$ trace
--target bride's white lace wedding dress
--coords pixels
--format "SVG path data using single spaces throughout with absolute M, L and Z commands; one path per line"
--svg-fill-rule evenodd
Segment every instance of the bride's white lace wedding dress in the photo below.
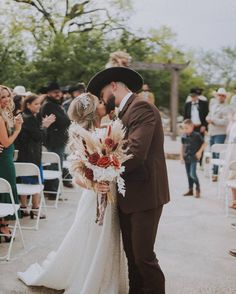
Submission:
M 18 278 L 22 280 L 26 285 L 33 286 L 43 286 L 59 290 L 64 289 L 67 294 L 127 294 L 127 275 L 126 264 L 121 242 L 118 215 L 116 204 L 108 204 L 106 211 L 103 227 L 95 224 L 96 212 L 96 195 L 93 191 L 85 189 L 82 194 L 75 219 L 73 224 L 62 243 L 56 252 L 51 252 L 41 266 L 37 263 L 33 264 L 24 272 L 17 272 Z

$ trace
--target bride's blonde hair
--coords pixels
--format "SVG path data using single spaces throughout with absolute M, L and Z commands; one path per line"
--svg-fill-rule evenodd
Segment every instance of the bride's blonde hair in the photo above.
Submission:
M 81 126 L 87 130 L 88 130 L 92 129 L 97 118 L 97 106 L 99 102 L 98 98 L 90 93 L 83 93 L 77 97 L 72 101 L 68 110 L 68 114 L 70 119 L 74 122 L 79 124 Z
M 3 85 L 0 85 L 0 101 L 2 98 L 4 89 L 5 90 L 9 92 L 11 98 L 10 101 L 9 105 L 5 108 L 1 108 L 1 105 L 0 108 L 0 114 L 5 122 L 7 127 L 8 131 L 11 131 L 11 127 L 12 129 L 14 125 L 14 120 L 13 111 L 15 106 L 14 105 L 12 94 L 11 90 L 7 87 Z
M 95 96 L 89 93 L 83 93 L 74 99 L 71 103 L 68 110 L 68 114 L 70 119 L 71 119 L 72 123 L 69 128 L 69 137 L 66 148 L 66 153 L 71 154 L 77 150 L 78 129 L 78 125 L 82 127 L 87 130 L 93 130 L 95 127 L 95 123 L 97 116 L 97 106 L 99 102 L 98 98 Z

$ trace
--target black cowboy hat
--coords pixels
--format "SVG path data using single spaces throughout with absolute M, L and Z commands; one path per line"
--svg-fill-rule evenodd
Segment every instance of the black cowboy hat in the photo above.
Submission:
M 96 96 L 99 97 L 101 91 L 104 87 L 112 82 L 121 82 L 125 84 L 132 92 L 138 92 L 142 87 L 143 83 L 143 79 L 140 74 L 133 70 L 129 68 L 125 67 L 111 67 L 97 73 L 96 75 L 92 77 L 88 84 L 87 89 L 88 92 L 90 92 Z
M 73 86 L 69 87 L 68 91 L 70 94 L 74 92 L 75 91 L 85 92 L 86 88 L 84 83 L 79 83 Z
M 201 95 L 203 91 L 203 89 L 196 87 L 191 89 L 190 90 L 190 96 L 193 95 L 193 96 L 196 95 Z
M 50 82 L 46 88 L 46 92 L 48 93 L 48 92 L 60 90 L 61 92 L 61 88 L 57 82 Z

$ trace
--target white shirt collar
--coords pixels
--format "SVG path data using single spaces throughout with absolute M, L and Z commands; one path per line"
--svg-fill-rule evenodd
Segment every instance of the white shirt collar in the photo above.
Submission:
M 131 97 L 133 93 L 131 92 L 129 92 L 122 100 L 118 109 L 120 113 L 122 111 L 129 98 Z

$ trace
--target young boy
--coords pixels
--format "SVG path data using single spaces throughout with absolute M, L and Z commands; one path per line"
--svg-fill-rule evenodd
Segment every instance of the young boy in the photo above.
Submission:
M 196 186 L 196 192 L 195 197 L 198 198 L 200 197 L 200 185 L 198 177 L 196 171 L 197 167 L 197 163 L 201 158 L 205 145 L 204 140 L 200 134 L 196 132 L 194 132 L 194 126 L 193 122 L 189 119 L 185 119 L 183 123 L 183 128 L 184 134 L 182 137 L 182 141 L 181 160 L 184 161 L 186 169 L 188 179 L 189 187 L 189 191 L 182 195 L 185 196 L 194 196 L 193 189 L 194 183 Z

